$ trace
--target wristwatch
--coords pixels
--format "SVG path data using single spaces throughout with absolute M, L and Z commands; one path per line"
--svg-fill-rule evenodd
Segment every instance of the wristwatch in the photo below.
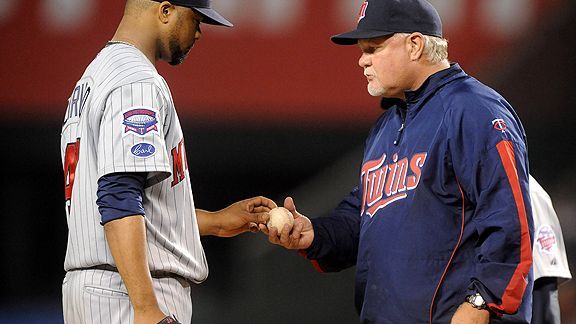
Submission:
M 475 293 L 477 294 L 467 296 L 466 299 L 467 302 L 471 304 L 474 308 L 481 310 L 486 309 L 486 303 L 483 298 L 479 293 Z

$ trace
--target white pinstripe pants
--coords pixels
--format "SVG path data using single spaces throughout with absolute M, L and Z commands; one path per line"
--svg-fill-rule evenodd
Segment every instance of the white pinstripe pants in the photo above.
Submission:
M 68 272 L 64 279 L 62 288 L 64 321 L 66 324 L 119 323 L 132 324 L 134 320 L 134 312 L 125 287 L 119 273 L 113 271 L 99 270 L 80 270 Z M 191 289 L 189 283 L 183 280 L 168 277 L 166 278 L 153 278 L 153 284 L 160 308 L 166 314 L 175 315 L 180 323 L 191 323 L 192 311 Z

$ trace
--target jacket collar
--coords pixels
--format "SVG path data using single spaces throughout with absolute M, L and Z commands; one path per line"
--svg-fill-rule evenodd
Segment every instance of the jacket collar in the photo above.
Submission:
M 381 98 L 380 107 L 385 111 L 395 106 L 397 106 L 404 107 L 405 109 L 406 104 L 402 99 L 396 98 L 391 98 L 383 97 Z
M 424 99 L 441 87 L 447 83 L 457 78 L 466 76 L 466 74 L 457 63 L 451 63 L 450 67 L 446 69 L 437 72 L 428 77 L 419 89 L 405 92 L 406 102 L 410 105 L 416 104 L 423 99 Z

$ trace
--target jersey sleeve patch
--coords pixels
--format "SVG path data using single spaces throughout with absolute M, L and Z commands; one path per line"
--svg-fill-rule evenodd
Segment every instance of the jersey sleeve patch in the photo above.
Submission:
M 492 121 L 492 126 L 494 129 L 503 133 L 507 130 L 507 126 L 503 118 L 497 118 L 493 120 Z
M 549 225 L 545 224 L 540 226 L 537 231 L 535 237 L 536 243 L 540 252 L 548 254 L 555 254 L 557 247 L 557 241 L 555 233 L 553 229 Z
M 154 156 L 156 153 L 156 148 L 153 144 L 144 142 L 140 142 L 142 143 L 137 143 L 131 147 L 130 151 L 132 155 L 136 157 L 137 158 L 145 159 Z
M 133 133 L 139 136 L 144 136 L 150 132 L 158 132 L 157 122 L 158 124 L 157 115 L 158 115 L 156 111 L 146 108 L 136 108 L 128 111 L 123 114 L 123 120 L 122 124 L 125 126 L 123 134 L 124 136 Z

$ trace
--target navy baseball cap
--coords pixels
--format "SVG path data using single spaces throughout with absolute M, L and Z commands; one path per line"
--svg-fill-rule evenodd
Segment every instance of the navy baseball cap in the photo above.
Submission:
M 357 44 L 358 39 L 367 39 L 390 35 L 396 33 L 406 33 L 419 32 L 425 35 L 442 37 L 442 23 L 439 15 L 435 8 L 426 0 L 368 0 L 363 3 L 358 16 L 358 24 L 356 29 L 352 31 L 332 36 L 331 41 L 339 45 L 350 45 Z
M 234 25 L 221 15 L 218 12 L 211 8 L 211 0 L 166 0 L 174 5 L 187 7 L 192 8 L 198 12 L 203 18 L 202 23 L 214 25 L 220 25 L 230 27 Z M 157 2 L 161 2 L 165 0 L 153 0 Z

